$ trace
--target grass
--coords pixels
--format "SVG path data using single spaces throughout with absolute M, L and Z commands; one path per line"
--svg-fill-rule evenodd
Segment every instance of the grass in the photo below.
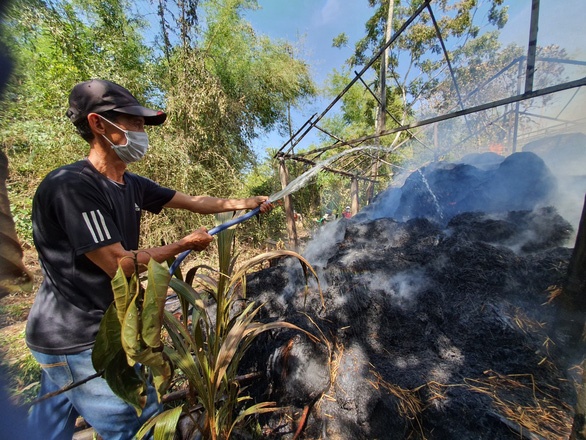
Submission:
M 30 352 L 24 340 L 25 328 L 26 322 L 24 321 L 0 329 L 0 364 L 2 371 L 7 383 L 7 391 L 13 404 L 18 405 L 27 404 L 36 398 L 40 387 L 40 382 L 41 368 Z
M 37 290 L 42 278 L 35 250 L 31 248 L 25 248 L 23 260 L 25 267 L 34 275 L 33 293 L 21 292 L 10 294 L 0 299 L 0 372 L 3 376 L 7 394 L 14 405 L 26 405 L 37 397 L 40 386 L 41 368 L 30 352 L 25 342 L 25 334 L 26 320 Z
M 8 325 L 23 321 L 27 318 L 28 313 L 30 306 L 26 303 L 19 302 L 15 302 L 10 304 L 0 305 L 0 316 L 1 321 L 6 325 Z

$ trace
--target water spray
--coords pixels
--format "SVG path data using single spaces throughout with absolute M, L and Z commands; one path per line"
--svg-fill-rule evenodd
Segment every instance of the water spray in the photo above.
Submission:
M 278 192 L 271 195 L 265 203 L 272 203 L 296 191 L 305 186 L 306 182 L 314 176 L 323 168 L 327 166 L 334 161 L 343 156 L 360 150 L 371 149 L 389 151 L 389 148 L 370 146 L 362 146 L 346 150 L 331 157 L 317 164 L 289 183 L 285 188 Z M 209 230 L 208 234 L 212 236 L 226 229 L 252 218 L 260 213 L 260 206 L 243 215 L 230 220 Z M 174 274 L 180 264 L 192 250 L 187 250 L 177 256 L 176 260 L 174 261 L 169 270 L 170 274 Z

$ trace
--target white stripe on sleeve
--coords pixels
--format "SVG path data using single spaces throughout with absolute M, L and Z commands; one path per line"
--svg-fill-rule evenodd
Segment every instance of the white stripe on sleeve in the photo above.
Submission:
M 99 241 L 104 241 L 104 237 L 101 229 L 96 216 L 96 211 L 91 211 L 91 215 L 93 222 L 94 225 L 99 236 Z
M 83 212 L 82 215 L 83 218 L 93 238 L 95 243 L 98 243 L 98 240 L 92 226 L 89 218 L 86 212 Z
M 111 237 L 109 230 L 105 222 L 105 220 L 103 216 L 100 211 L 101 210 L 97 210 L 97 213 L 99 217 L 105 234 L 107 239 L 110 239 Z

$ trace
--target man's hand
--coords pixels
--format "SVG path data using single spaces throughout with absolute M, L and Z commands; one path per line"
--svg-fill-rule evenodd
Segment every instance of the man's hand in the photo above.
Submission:
M 92 262 L 98 266 L 113 279 L 120 263 L 126 276 L 131 276 L 134 272 L 134 258 L 135 252 L 139 267 L 139 271 L 146 270 L 148 262 L 152 258 L 158 262 L 162 262 L 169 258 L 187 250 L 204 251 L 213 239 L 207 232 L 206 228 L 202 227 L 176 242 L 166 245 L 154 248 L 144 249 L 134 252 L 126 251 L 122 246 L 120 242 L 98 248 L 85 254 Z
M 214 238 L 210 235 L 209 235 L 205 227 L 201 227 L 201 228 L 193 232 L 181 240 L 182 244 L 186 246 L 188 250 L 202 251 L 206 249 Z
M 268 197 L 266 196 L 258 196 L 251 198 L 253 199 L 255 204 L 254 208 L 258 207 L 260 204 L 260 212 L 263 214 L 268 212 L 272 210 L 273 208 L 273 204 L 269 202 L 268 201 Z

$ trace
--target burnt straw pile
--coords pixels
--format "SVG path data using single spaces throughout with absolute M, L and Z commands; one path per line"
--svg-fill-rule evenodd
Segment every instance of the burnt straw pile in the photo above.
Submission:
M 258 419 L 266 438 L 355 439 L 470 439 L 567 438 L 571 428 L 579 354 L 567 329 L 559 298 L 572 250 L 564 246 L 573 233 L 571 225 L 546 203 L 556 189 L 555 180 L 540 160 L 528 152 L 486 169 L 464 164 L 449 164 L 413 174 L 411 189 L 395 196 L 386 216 L 382 208 L 328 224 L 303 252 L 319 273 L 324 303 L 314 283 L 305 298 L 305 278 L 298 262 L 283 260 L 277 265 L 248 276 L 247 297 L 263 304 L 261 320 L 287 320 L 313 333 L 322 342 L 315 342 L 299 332 L 286 331 L 259 337 L 242 362 L 243 373 L 258 372 L 263 378 L 247 389 L 256 401 L 275 401 L 283 410 Z M 530 194 L 526 185 L 509 188 L 507 197 L 523 205 L 521 209 L 507 210 L 491 191 L 516 177 L 508 174 L 527 167 L 542 185 Z M 483 196 L 487 211 L 467 208 L 476 201 L 471 192 Z M 402 214 L 400 221 L 392 217 L 397 212 L 413 212 L 418 203 L 426 210 L 425 215 Z M 453 186 L 463 173 L 468 177 L 465 190 Z M 447 193 L 456 204 L 443 202 Z M 458 213 L 457 205 L 468 207 Z M 437 172 L 443 175 L 444 188 Z

